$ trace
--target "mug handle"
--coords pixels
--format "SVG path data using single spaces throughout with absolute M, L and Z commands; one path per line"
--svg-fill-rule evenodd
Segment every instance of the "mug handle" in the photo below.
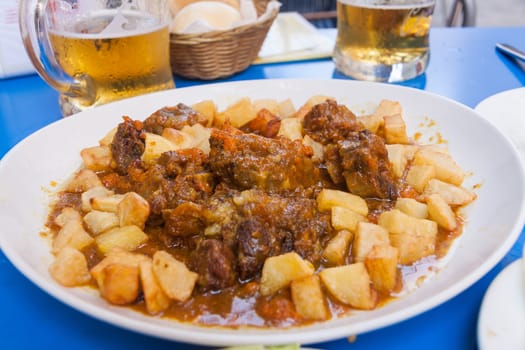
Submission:
M 77 75 L 73 78 L 65 73 L 58 63 L 53 53 L 48 37 L 48 31 L 45 15 L 49 0 L 19 0 L 19 25 L 21 35 L 25 49 L 31 61 L 38 73 L 44 81 L 61 94 L 78 99 L 84 104 L 88 106 L 93 104 L 96 99 L 96 93 L 90 77 L 87 74 Z

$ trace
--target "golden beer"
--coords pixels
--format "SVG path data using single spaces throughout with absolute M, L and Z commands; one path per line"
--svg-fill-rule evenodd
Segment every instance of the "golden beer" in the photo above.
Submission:
M 380 81 L 400 81 L 412 78 L 424 72 L 428 63 L 429 53 L 429 34 L 435 1 L 431 0 L 407 1 L 377 1 L 355 0 L 339 0 L 337 4 L 338 22 L 338 33 L 334 57 L 337 68 L 345 74 L 358 79 Z
M 125 34 L 113 34 L 105 29 L 116 15 L 104 10 L 102 14 L 74 24 L 72 32 L 58 32 L 50 31 L 49 36 L 51 46 L 57 62 L 64 72 L 75 79 L 84 82 L 95 100 L 88 103 L 91 107 L 124 98 L 167 89 L 174 87 L 169 58 L 169 31 L 167 25 L 154 25 L 150 19 L 128 13 L 124 15 L 131 30 L 127 30 Z M 85 102 L 80 98 L 61 96 L 62 109 L 72 108 L 72 112 L 83 109 Z

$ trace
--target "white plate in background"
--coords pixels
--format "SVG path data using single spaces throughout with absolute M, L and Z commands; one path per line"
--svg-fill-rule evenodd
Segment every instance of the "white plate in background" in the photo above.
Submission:
M 362 333 L 387 326 L 422 313 L 450 299 L 472 285 L 493 267 L 509 250 L 522 230 L 525 217 L 524 169 L 519 155 L 509 141 L 495 128 L 471 109 L 451 100 L 423 91 L 395 85 L 342 80 L 265 80 L 212 84 L 161 92 L 129 99 L 99 107 L 56 122 L 36 132 L 11 149 L 0 162 L 0 243 L 4 253 L 20 272 L 46 292 L 70 306 L 96 318 L 133 331 L 172 340 L 216 346 L 236 344 L 316 343 Z M 142 120 L 159 108 L 183 102 L 189 104 L 211 98 L 224 107 L 241 97 L 286 99 L 290 97 L 297 108 L 313 95 L 329 95 L 351 108 L 369 106 L 385 98 L 399 101 L 403 107 L 409 133 L 422 132 L 424 137 L 447 140 L 449 149 L 454 158 L 469 174 L 464 186 L 470 189 L 474 188 L 479 198 L 465 209 L 466 223 L 463 235 L 457 241 L 447 266 L 434 277 L 415 291 L 373 311 L 356 313 L 351 316 L 303 327 L 287 329 L 226 329 L 203 327 L 147 316 L 129 309 L 109 305 L 92 289 L 62 287 L 49 277 L 47 270 L 52 259 L 48 242 L 39 236 L 48 210 L 49 190 L 54 190 L 53 183 L 64 181 L 81 163 L 79 153 L 82 148 L 92 146 L 120 121 L 123 115 Z
M 505 91 L 491 96 L 480 102 L 474 109 L 495 126 L 511 140 L 525 159 L 525 87 Z
M 483 299 L 478 322 L 478 343 L 481 350 L 521 350 L 525 349 L 525 263 L 522 258 L 515 261 L 500 272 L 491 284 Z

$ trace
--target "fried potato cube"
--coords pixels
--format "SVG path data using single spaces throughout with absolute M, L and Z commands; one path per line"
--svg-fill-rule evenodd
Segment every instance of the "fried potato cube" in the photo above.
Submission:
M 364 261 L 366 267 L 372 282 L 372 285 L 375 290 L 381 293 L 388 293 L 394 290 L 397 284 L 398 273 L 397 266 L 399 253 L 397 248 L 385 244 L 381 245 L 375 245 L 369 252 Z
M 267 110 L 274 115 L 279 115 L 279 103 L 274 99 L 258 99 L 253 101 L 253 106 L 256 112 L 260 112 L 263 108 Z
M 225 122 L 229 122 L 232 126 L 238 128 L 248 123 L 252 120 L 256 118 L 257 112 L 254 107 L 252 103 L 250 98 L 244 97 L 229 106 L 223 111 L 217 114 L 214 124 L 219 126 L 224 124 Z
M 66 246 L 62 248 L 49 268 L 50 275 L 59 283 L 64 286 L 69 287 L 80 286 L 88 283 L 92 279 L 88 269 L 86 257 L 78 250 L 71 247 Z
M 140 280 L 142 287 L 146 308 L 149 314 L 155 315 L 160 313 L 167 309 L 171 305 L 171 300 L 161 288 L 153 272 L 152 261 L 148 259 L 143 260 L 139 265 L 140 276 Z
M 456 216 L 452 209 L 442 197 L 438 194 L 431 194 L 426 198 L 426 202 L 428 207 L 429 218 L 437 223 L 441 227 L 447 230 L 451 231 L 457 229 L 457 223 Z
M 117 213 L 119 202 L 124 198 L 124 194 L 114 194 L 109 196 L 99 197 L 94 197 L 90 199 L 90 205 L 92 210 L 104 211 L 105 212 Z
M 280 127 L 277 135 L 285 137 L 291 140 L 298 140 L 303 138 L 303 129 L 301 120 L 297 118 L 287 118 L 281 120 Z
M 81 193 L 86 191 L 91 188 L 96 187 L 103 186 L 102 183 L 95 172 L 89 169 L 82 169 L 74 175 L 71 181 L 67 185 L 65 190 L 69 192 Z
M 185 301 L 191 296 L 193 289 L 198 278 L 198 274 L 189 270 L 184 263 L 181 262 L 176 259 L 170 254 L 164 251 L 157 251 L 153 257 L 153 272 L 162 289 L 167 296 L 177 301 Z
M 428 144 L 424 145 L 420 145 L 419 147 L 423 149 L 432 151 L 445 154 L 449 154 L 449 151 L 447 146 L 442 144 Z
M 433 165 L 412 165 L 408 171 L 406 178 L 407 184 L 414 188 L 417 192 L 422 193 L 425 187 L 430 180 L 436 177 L 435 169 Z
M 58 216 L 55 217 L 54 222 L 61 227 L 65 226 L 66 222 L 74 220 L 79 222 L 83 220 L 81 215 L 78 211 L 71 207 L 65 207 Z
M 356 195 L 346 192 L 337 190 L 327 189 L 321 190 L 316 199 L 317 201 L 318 209 L 321 211 L 327 211 L 331 209 L 336 206 L 346 208 L 364 216 L 368 215 L 368 207 L 366 201 L 362 198 Z
M 109 131 L 100 141 L 99 139 L 99 145 L 102 146 L 110 146 L 112 143 L 115 135 L 117 131 L 118 127 L 115 127 Z
M 400 210 L 406 214 L 417 218 L 424 219 L 428 218 L 428 210 L 427 205 L 416 200 L 412 198 L 398 198 L 395 205 L 395 208 Z
M 423 192 L 421 196 L 424 200 L 429 196 L 433 194 L 438 194 L 444 199 L 446 203 L 452 206 L 462 206 L 468 204 L 477 198 L 475 193 L 469 191 L 462 187 L 453 185 L 436 179 L 431 179 L 428 183 Z
M 132 225 L 128 226 L 116 227 L 97 236 L 95 240 L 99 250 L 104 254 L 106 254 L 114 248 L 118 247 L 130 251 L 136 249 L 148 239 L 148 237 L 139 227 Z
M 86 247 L 93 243 L 94 239 L 84 230 L 81 220 L 71 220 L 66 222 L 64 226 L 60 229 L 53 241 L 52 246 L 52 252 L 56 254 L 60 252 L 63 248 L 67 246 L 81 250 Z
M 359 119 L 364 126 L 375 134 L 384 126 L 384 117 L 394 115 L 402 115 L 402 110 L 401 105 L 398 101 L 385 100 L 380 101 L 380 102 L 376 109 L 371 115 L 360 117 Z
M 408 159 L 406 156 L 405 149 L 403 145 L 394 144 L 385 145 L 388 153 L 388 158 L 391 165 L 393 173 L 396 178 L 400 178 L 403 176 L 408 163 Z
M 437 224 L 433 221 L 425 219 L 419 219 L 408 215 L 396 209 L 381 213 L 379 220 L 379 225 L 387 229 L 389 233 L 390 244 L 398 249 L 399 253 L 399 263 L 404 265 L 412 263 L 424 257 L 434 254 L 435 250 L 435 246 L 438 229 Z
M 214 120 L 217 113 L 217 109 L 216 105 L 213 100 L 204 100 L 191 105 L 191 108 L 204 116 L 205 116 L 208 121 L 206 126 L 211 126 Z
M 278 110 L 276 114 L 282 119 L 291 117 L 295 115 L 296 111 L 295 107 L 291 99 L 289 98 L 279 102 L 278 106 Z
M 324 102 L 328 100 L 333 99 L 333 97 L 326 96 L 322 95 L 315 95 L 311 97 L 295 112 L 295 117 L 301 120 L 302 120 L 307 113 L 316 105 Z
M 457 164 L 449 154 L 438 152 L 426 148 L 422 148 L 415 154 L 413 163 L 416 165 L 430 165 L 434 166 L 436 178 L 440 180 L 457 186 L 461 185 L 465 177 L 465 173 L 461 167 Z
M 114 193 L 113 191 L 109 190 L 103 186 L 98 186 L 91 188 L 81 194 L 81 205 L 82 209 L 84 212 L 88 212 L 92 210 L 92 208 L 91 203 L 93 198 L 100 197 L 105 197 L 113 195 Z
M 127 192 L 117 206 L 117 214 L 119 221 L 120 226 L 125 226 L 134 225 L 142 229 L 143 229 L 148 218 L 150 213 L 150 207 L 148 202 L 142 197 L 138 194 L 134 192 Z
M 211 129 L 205 127 L 200 124 L 195 124 L 191 126 L 184 126 L 182 131 L 188 135 L 190 140 L 189 148 L 193 147 L 201 149 L 204 153 L 209 154 L 210 148 L 209 140 L 211 133 Z
M 149 259 L 147 256 L 141 254 L 129 252 L 129 251 L 117 247 L 108 252 L 106 256 L 96 265 L 89 271 L 91 275 L 95 280 L 99 286 L 103 284 L 103 270 L 108 266 L 112 264 L 123 264 L 128 265 L 132 267 L 139 267 L 140 263 Z
M 328 242 L 323 252 L 323 257 L 329 265 L 343 265 L 346 257 L 348 253 L 349 246 L 352 241 L 354 235 L 351 231 L 345 230 L 341 230 L 332 238 Z
M 180 149 L 179 145 L 173 143 L 169 140 L 163 136 L 151 133 L 145 133 L 145 146 L 144 151 L 141 158 L 146 164 L 150 164 L 156 161 L 160 156 L 164 152 L 176 150 Z
M 338 301 L 342 303 L 353 307 L 359 309 L 369 310 L 374 308 L 377 303 L 377 293 L 370 287 L 370 278 L 363 262 L 359 262 L 353 264 L 327 268 L 321 271 L 319 275 L 324 285 L 331 295 Z
M 312 264 L 302 258 L 295 252 L 291 252 L 280 255 L 269 257 L 264 262 L 260 284 L 260 293 L 265 296 L 273 294 L 280 289 L 288 286 L 293 280 L 312 275 L 314 272 L 314 268 Z
M 335 206 L 331 210 L 331 224 L 334 229 L 339 230 L 349 230 L 355 232 L 359 223 L 367 221 L 366 217 L 351 210 L 343 207 Z
M 140 290 L 139 275 L 139 268 L 136 266 L 131 266 L 126 264 L 114 263 L 105 267 L 102 272 L 102 284 L 98 286 L 102 297 L 112 304 L 119 305 L 125 305 L 133 303 L 138 298 Z
M 365 258 L 373 247 L 376 245 L 389 244 L 389 235 L 388 231 L 384 228 L 378 225 L 364 222 L 360 222 L 358 225 L 352 246 L 352 254 L 355 261 L 360 262 L 364 261 Z
M 192 143 L 191 136 L 184 132 L 173 128 L 164 128 L 162 132 L 161 136 L 166 139 L 174 145 L 178 149 L 189 148 Z
M 412 160 L 417 150 L 417 146 L 413 145 L 392 144 L 388 144 L 386 147 L 390 164 L 391 164 L 394 175 L 398 178 L 402 178 L 405 172 L 408 162 Z
M 95 147 L 84 148 L 80 153 L 84 164 L 86 168 L 94 171 L 98 171 L 107 170 L 111 169 L 113 160 L 111 150 L 109 146 L 93 146 Z
M 303 144 L 312 148 L 313 152 L 313 154 L 312 159 L 320 161 L 323 160 L 324 156 L 324 146 L 320 143 L 314 140 L 310 137 L 310 136 L 306 135 L 303 138 Z
M 97 235 L 103 232 L 113 228 L 119 226 L 119 218 L 115 213 L 99 211 L 93 210 L 86 214 L 83 219 L 85 224 L 88 229 L 93 235 Z
M 328 318 L 329 313 L 321 287 L 319 276 L 315 275 L 311 275 L 303 278 L 292 281 L 290 285 L 292 301 L 298 314 L 305 319 L 314 320 L 324 320 Z
M 384 134 L 386 143 L 391 144 L 407 144 L 409 140 L 406 131 L 406 125 L 401 115 L 402 114 L 384 115 Z
M 405 265 L 409 265 L 423 258 L 434 254 L 435 250 L 435 237 L 430 233 L 421 236 L 404 234 L 391 234 L 390 237 L 391 244 L 399 250 L 399 263 Z
M 381 116 L 379 117 L 383 118 L 387 116 L 398 115 L 402 115 L 403 113 L 401 104 L 397 101 L 387 100 L 388 99 L 385 99 L 381 100 L 378 106 L 374 112 L 374 115 Z
M 365 128 L 369 130 L 373 133 L 377 134 L 379 130 L 381 130 L 384 124 L 384 120 L 383 117 L 375 114 L 370 114 L 372 115 L 366 115 L 358 117 L 358 119 Z

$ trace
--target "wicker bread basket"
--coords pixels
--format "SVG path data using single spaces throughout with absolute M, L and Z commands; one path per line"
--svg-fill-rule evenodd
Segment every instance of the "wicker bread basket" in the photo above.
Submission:
M 241 26 L 225 31 L 214 31 L 197 34 L 170 34 L 170 60 L 173 73 L 189 78 L 207 80 L 227 77 L 244 70 L 256 59 L 267 33 L 278 13 L 278 10 L 273 10 L 270 16 L 264 21 Z M 264 13 L 269 0 L 254 0 L 258 15 Z

